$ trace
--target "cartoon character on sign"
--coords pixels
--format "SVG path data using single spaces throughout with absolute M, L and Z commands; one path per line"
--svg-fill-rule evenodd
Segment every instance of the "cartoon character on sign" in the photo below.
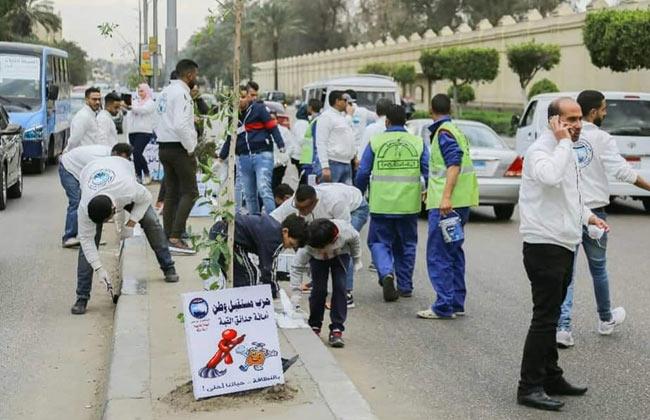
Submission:
M 205 366 L 199 370 L 199 376 L 206 378 L 213 378 L 221 376 L 226 373 L 227 369 L 220 370 L 216 369 L 222 360 L 227 366 L 233 363 L 232 355 L 230 354 L 233 349 L 244 341 L 245 335 L 237 337 L 238 333 L 235 329 L 227 329 L 222 332 L 222 338 L 218 344 L 218 350 Z
M 247 348 L 244 346 L 240 346 L 236 349 L 236 353 L 240 354 L 246 357 L 244 364 L 240 365 L 239 369 L 245 372 L 251 367 L 257 371 L 262 371 L 267 357 L 271 357 L 278 356 L 278 352 L 275 350 L 269 350 L 265 349 L 265 343 L 253 342 L 251 347 Z

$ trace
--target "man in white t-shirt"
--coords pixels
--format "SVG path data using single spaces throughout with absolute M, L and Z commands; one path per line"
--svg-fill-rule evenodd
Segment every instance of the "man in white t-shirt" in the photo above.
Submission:
M 81 172 L 85 166 L 96 159 L 113 155 L 122 157 L 128 160 L 131 158 L 132 150 L 131 145 L 124 143 L 118 143 L 113 148 L 103 145 L 93 145 L 81 146 L 65 153 L 61 157 L 59 167 L 59 173 L 61 184 L 65 191 L 68 199 L 64 234 L 62 238 L 62 245 L 65 249 L 80 245 L 77 237 L 77 210 L 81 196 L 81 192 L 79 182 L 79 177 Z
M 66 149 L 68 151 L 80 146 L 106 143 L 103 134 L 100 130 L 97 118 L 97 114 L 101 107 L 101 94 L 99 88 L 91 87 L 85 91 L 85 105 L 76 113 L 71 122 L 70 135 Z
M 104 101 L 105 104 L 104 109 L 99 112 L 97 116 L 97 121 L 101 135 L 105 145 L 111 147 L 118 143 L 118 136 L 117 129 L 113 120 L 113 117 L 117 116 L 122 109 L 121 98 L 117 93 L 112 92 L 106 95 Z

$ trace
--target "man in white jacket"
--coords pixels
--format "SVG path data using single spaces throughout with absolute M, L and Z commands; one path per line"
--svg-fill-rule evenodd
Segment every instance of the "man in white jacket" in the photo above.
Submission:
M 386 115 L 388 111 L 393 103 L 391 100 L 384 98 L 377 100 L 376 107 L 376 113 L 378 117 L 378 120 L 368 125 L 363 131 L 360 143 L 357 148 L 357 155 L 360 160 L 364 152 L 372 137 L 385 132 L 386 128 Z
M 160 161 L 164 169 L 165 197 L 163 211 L 163 221 L 165 232 L 169 239 L 170 250 L 179 254 L 191 255 L 196 253 L 182 238 L 186 228 L 186 223 L 194 203 L 199 196 L 196 178 L 197 164 L 194 152 L 197 145 L 197 134 L 194 123 L 194 105 L 191 95 L 191 89 L 196 83 L 198 75 L 198 66 L 194 61 L 183 59 L 176 65 L 179 80 L 173 80 L 162 92 L 157 104 L 158 121 L 155 130 L 158 140 Z
M 83 145 L 107 144 L 100 129 L 97 119 L 97 114 L 101 108 L 101 94 L 99 88 L 91 87 L 85 90 L 85 100 L 86 104 L 76 113 L 71 122 L 70 135 L 66 149 L 68 151 Z
M 606 132 L 599 128 L 607 113 L 607 106 L 604 95 L 599 91 L 588 90 L 580 93 L 577 99 L 583 114 L 583 127 L 580 139 L 574 145 L 583 180 L 583 197 L 586 206 L 601 219 L 606 220 L 607 215 L 605 210 L 610 198 L 608 175 L 620 182 L 629 183 L 650 191 L 650 184 L 636 173 L 620 154 L 615 139 Z M 587 230 L 583 228 L 582 245 L 586 255 L 592 278 L 599 319 L 597 331 L 602 335 L 608 335 L 625 320 L 626 312 L 622 306 L 611 309 L 608 276 L 606 265 L 607 233 L 598 239 L 593 239 Z M 566 348 L 574 345 L 571 329 L 571 319 L 573 303 L 573 291 L 576 274 L 574 269 L 573 278 L 562 307 L 556 338 L 559 348 Z
M 105 145 L 111 147 L 118 143 L 118 136 L 117 129 L 113 120 L 113 117 L 117 116 L 119 112 L 121 112 L 122 107 L 121 103 L 122 99 L 117 93 L 111 92 L 104 97 L 104 109 L 97 114 L 97 121 L 101 135 Z
M 354 130 L 345 115 L 345 111 L 351 97 L 342 91 L 333 90 L 329 95 L 329 107 L 320 115 L 316 128 L 316 144 L 318 159 L 322 171 L 321 182 L 330 182 L 352 184 L 352 170 L 351 161 L 356 157 L 356 146 Z
M 533 316 L 524 347 L 517 398 L 519 404 L 546 410 L 560 410 L 564 403 L 549 397 L 549 395 L 581 395 L 588 391 L 586 387 L 573 386 L 564 379 L 562 370 L 559 366 L 555 335 L 561 306 L 571 279 L 576 248 L 582 238 L 582 226 L 592 224 L 602 231 L 608 231 L 608 225 L 596 216 L 584 205 L 581 189 L 580 171 L 573 149 L 573 143 L 579 139 L 582 113 L 579 105 L 571 98 L 559 98 L 549 105 L 549 122 L 551 130 L 546 130 L 528 150 L 525 157 L 519 203 L 521 221 L 520 228 L 524 241 L 523 252 L 525 268 L 531 284 L 533 303 Z

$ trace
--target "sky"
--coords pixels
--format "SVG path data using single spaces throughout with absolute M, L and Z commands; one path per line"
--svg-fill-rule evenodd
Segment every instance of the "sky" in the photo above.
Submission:
M 87 51 L 90 58 L 100 58 L 123 61 L 130 60 L 123 42 L 116 36 L 112 39 L 104 39 L 100 34 L 97 26 L 104 22 L 114 23 L 119 25 L 118 31 L 130 42 L 137 51 L 138 39 L 138 0 L 52 0 L 55 11 L 60 12 L 63 23 L 63 38 L 77 42 Z M 205 18 L 208 14 L 208 9 L 215 9 L 217 5 L 216 0 L 177 0 L 177 22 L 179 41 L 179 50 L 183 48 L 193 33 L 203 26 Z M 163 52 L 165 43 L 166 13 L 167 0 L 158 0 L 159 18 L 158 32 Z M 149 28 L 150 36 L 153 30 L 152 19 L 152 6 L 153 0 L 149 0 L 150 4 Z

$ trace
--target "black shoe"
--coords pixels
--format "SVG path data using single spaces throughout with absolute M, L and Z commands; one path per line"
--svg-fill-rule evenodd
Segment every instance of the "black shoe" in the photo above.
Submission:
M 552 399 L 543 391 L 538 391 L 525 395 L 518 395 L 517 400 L 518 404 L 542 410 L 555 411 L 559 411 L 564 405 L 564 403 L 560 401 Z
M 563 377 L 551 384 L 545 385 L 544 388 L 545 392 L 549 395 L 579 396 L 583 395 L 587 392 L 588 388 L 586 387 L 574 386 L 567 382 Z
M 85 314 L 88 300 L 79 297 L 71 309 L 71 313 L 77 315 Z
M 395 287 L 394 276 L 391 274 L 389 274 L 382 279 L 383 297 L 386 302 L 391 302 L 395 301 L 400 297 Z
M 412 296 L 412 291 L 399 291 L 399 296 L 402 297 L 407 298 L 411 298 Z
M 331 347 L 336 348 L 340 348 L 344 347 L 345 344 L 342 337 L 342 332 L 339 330 L 334 329 L 330 333 L 328 342 Z
M 169 269 L 164 273 L 164 278 L 165 282 L 172 283 L 174 283 L 179 281 L 179 277 L 175 269 L 173 267 Z

